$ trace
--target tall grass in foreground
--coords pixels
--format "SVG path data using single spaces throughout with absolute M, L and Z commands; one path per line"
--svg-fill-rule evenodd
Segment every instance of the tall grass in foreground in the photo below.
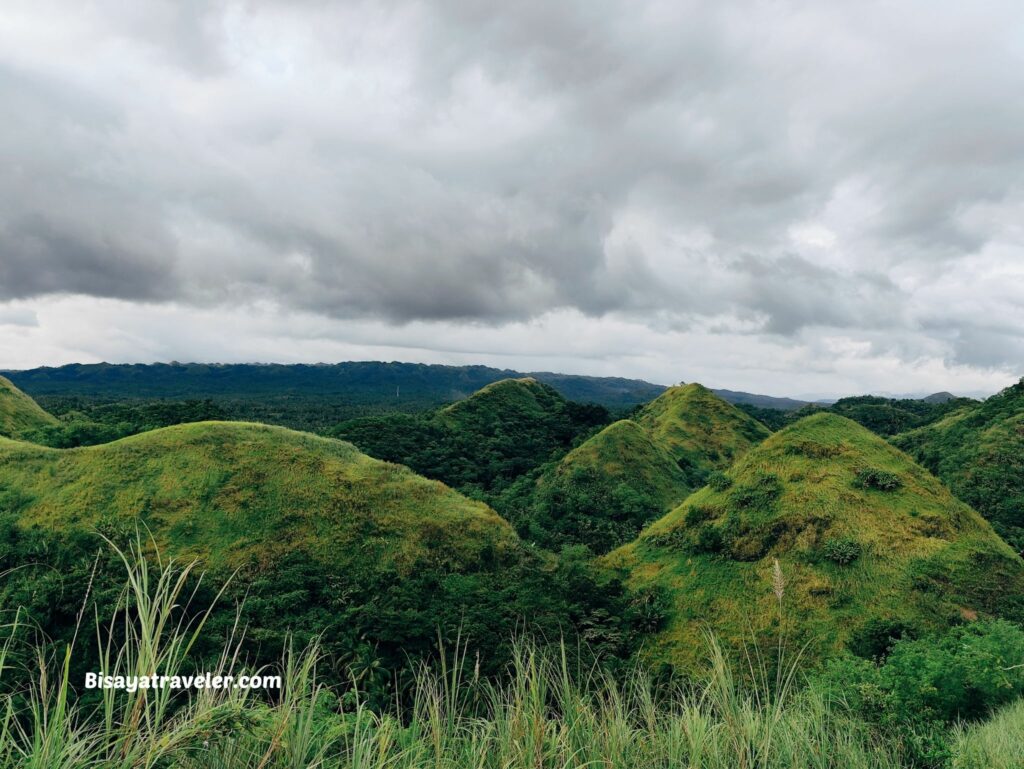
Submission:
M 1019 769 L 1024 766 L 1024 701 L 1019 701 L 996 713 L 990 720 L 967 729 L 958 728 L 955 735 L 953 769 Z
M 867 727 L 810 690 L 787 688 L 779 695 L 741 687 L 716 641 L 709 637 L 709 669 L 702 686 L 656 690 L 641 670 L 616 681 L 598 669 L 573 673 L 564 655 L 548 654 L 528 643 L 518 644 L 507 678 L 500 684 L 477 678 L 461 647 L 440 666 L 419 668 L 407 709 L 391 715 L 369 711 L 356 690 L 341 695 L 317 683 L 317 649 L 289 653 L 279 664 L 285 687 L 273 703 L 245 690 L 204 690 L 178 694 L 169 690 L 105 691 L 99 705 L 80 705 L 74 693 L 82 682 L 67 680 L 74 647 L 52 659 L 37 655 L 35 671 L 10 665 L 12 648 L 0 646 L 0 682 L 9 693 L 0 696 L 0 767 L 177 767 L 181 769 L 256 769 L 316 767 L 355 769 L 639 769 L 648 767 L 726 769 L 882 769 L 899 766 L 892 753 L 875 740 Z M 158 562 L 153 570 L 139 550 L 123 556 L 127 577 L 118 627 L 98 628 L 96 640 L 107 674 L 141 675 L 188 670 L 193 645 L 204 629 L 207 613 L 182 614 L 190 599 L 184 587 L 191 567 Z M 229 639 L 216 666 L 218 673 L 242 673 L 236 645 Z M 983 751 L 997 733 L 979 736 L 970 750 Z

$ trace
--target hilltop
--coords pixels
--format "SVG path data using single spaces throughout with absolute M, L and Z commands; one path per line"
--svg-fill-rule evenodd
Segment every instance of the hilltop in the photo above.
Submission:
M 20 390 L 9 380 L 0 375 L 0 436 L 17 439 L 29 436 L 36 431 L 46 427 L 57 424 L 57 419 L 45 411 L 34 401 Z
M 370 455 L 407 465 L 420 474 L 441 480 L 467 493 L 493 494 L 501 491 L 517 478 L 570 448 L 574 439 L 610 421 L 608 412 L 601 407 L 576 404 L 566 400 L 555 389 L 532 378 L 517 378 L 491 383 L 469 397 L 436 411 L 418 415 L 392 414 L 346 421 L 332 431 L 334 436 L 350 441 Z
M 768 437 L 770 432 L 764 425 L 701 385 L 694 383 L 671 388 L 643 408 L 634 418 L 655 443 L 665 449 L 683 471 L 691 487 L 701 486 L 708 474 L 714 470 L 727 466 L 752 446 Z
M 735 465 L 643 532 L 639 539 L 607 556 L 604 562 L 627 573 L 634 590 L 662 595 L 669 606 L 667 623 L 648 647 L 651 657 L 692 669 L 705 627 L 711 629 L 735 649 L 753 637 L 770 646 L 779 629 L 779 608 L 773 590 L 773 564 L 778 561 L 784 583 L 782 622 L 790 644 L 810 643 L 809 658 L 819 660 L 849 645 L 870 646 L 878 628 L 915 634 L 981 615 L 1019 614 L 1024 582 L 1024 563 L 993 531 L 980 515 L 956 498 L 934 477 L 889 443 L 853 422 L 833 414 L 819 412 L 779 432 L 741 457 Z
M 583 543 L 599 554 L 633 538 L 642 526 L 680 501 L 688 492 L 687 477 L 666 450 L 658 446 L 636 422 L 620 419 L 571 451 L 560 461 L 552 465 L 541 475 L 533 492 L 531 537 L 543 541 L 551 540 L 552 544 Z
M 481 549 L 506 552 L 516 540 L 509 526 L 482 503 L 470 501 L 438 482 L 422 478 L 403 467 L 371 459 L 344 442 L 257 424 L 222 422 L 198 422 L 150 431 L 103 445 L 59 451 L 11 441 L 0 447 L 5 488 L 18 490 L 17 517 L 22 524 L 56 529 L 71 526 L 95 527 L 109 515 L 144 524 L 157 536 L 157 543 L 180 556 L 200 556 L 209 566 L 231 568 L 269 560 L 285 549 L 325 563 L 352 560 L 366 528 L 374 530 L 378 548 L 373 560 L 384 567 L 406 574 L 439 546 L 450 567 L 458 568 L 479 561 Z
M 1018 551 L 1024 550 L 1024 378 L 1016 384 L 980 403 L 963 405 L 945 418 L 934 423 L 896 436 L 892 441 L 911 455 L 945 482 L 957 496 L 973 506 L 987 518 L 996 530 Z
M 570 543 L 583 543 L 599 554 L 634 538 L 644 525 L 672 508 L 716 470 L 724 468 L 752 446 L 769 435 L 768 429 L 733 405 L 727 403 L 699 384 L 672 387 L 637 413 L 633 420 L 620 420 L 590 438 L 557 462 L 548 465 L 532 491 L 532 499 L 518 508 L 529 507 L 528 513 L 511 514 L 514 520 L 529 519 L 529 526 L 518 525 L 521 532 L 552 546 Z

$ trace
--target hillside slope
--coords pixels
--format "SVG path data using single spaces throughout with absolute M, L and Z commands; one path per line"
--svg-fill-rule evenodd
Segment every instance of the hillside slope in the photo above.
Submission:
M 705 629 L 713 630 L 734 649 L 754 637 L 764 649 L 771 647 L 779 629 L 778 576 L 784 581 L 781 620 L 790 645 L 809 644 L 812 660 L 827 656 L 880 626 L 920 631 L 985 614 L 1019 615 L 1024 591 L 1024 562 L 998 538 L 981 516 L 957 499 L 933 476 L 870 431 L 843 417 L 822 413 L 805 418 L 752 449 L 724 474 L 644 531 L 639 539 L 605 557 L 606 563 L 627 573 L 634 589 L 660 592 L 669 606 L 666 624 L 648 648 L 652 658 L 693 668 Z M 772 574 L 776 559 L 781 572 Z
M 0 603 L 26 606 L 25 624 L 41 628 L 58 643 L 70 640 L 86 594 L 101 619 L 109 619 L 123 571 L 96 532 L 126 547 L 140 534 L 145 542 L 152 536 L 166 558 L 199 559 L 211 585 L 234 575 L 206 637 L 219 638 L 235 624 L 235 602 L 245 602 L 241 621 L 250 651 L 263 661 L 277 660 L 291 637 L 300 646 L 318 637 L 324 651 L 340 664 L 357 657 L 373 663 L 386 686 L 389 673 L 436 648 L 439 631 L 449 641 L 458 635 L 479 653 L 485 671 L 494 671 L 507 661 L 508 641 L 526 618 L 537 633 L 556 638 L 586 624 L 587 628 L 618 625 L 624 615 L 621 587 L 596 586 L 586 564 L 563 576 L 558 563 L 524 546 L 508 523 L 486 506 L 403 467 L 369 458 L 347 443 L 261 424 L 202 422 L 159 429 L 98 446 L 61 450 L 0 438 Z M 623 633 L 608 630 L 608 636 L 619 649 Z M 97 664 L 76 656 L 75 665 Z
M 722 469 L 770 433 L 762 424 L 700 385 L 692 384 L 671 388 L 641 410 L 633 420 L 620 420 L 587 440 L 559 461 L 545 468 L 525 506 L 529 508 L 527 515 L 511 513 L 513 520 L 530 519 L 529 527 L 519 526 L 521 532 L 554 547 L 564 544 L 585 544 L 597 553 L 603 553 L 634 538 L 643 526 L 672 508 L 714 471 Z
M 432 413 L 417 415 L 394 414 L 350 420 L 338 426 L 331 434 L 349 441 L 372 456 L 404 464 L 423 475 L 440 480 L 464 492 L 484 495 L 496 493 L 527 472 L 569 449 L 577 436 L 607 422 L 609 418 L 604 408 L 577 404 L 567 401 L 553 388 L 532 378 L 502 380 L 488 385 L 469 397 Z
M 701 385 L 695 383 L 671 388 L 643 408 L 634 418 L 654 442 L 668 452 L 684 472 L 691 487 L 701 486 L 710 472 L 728 466 L 752 446 L 768 437 L 771 432 L 757 420 L 723 400 Z
M 35 401 L 15 387 L 11 381 L 0 375 L 0 436 L 17 439 L 28 436 L 33 432 L 44 427 L 57 424 L 57 420 L 41 408 Z
M 479 565 L 484 549 L 494 558 L 516 545 L 512 529 L 485 505 L 465 498 L 440 483 L 422 478 L 405 468 L 369 458 L 343 442 L 256 424 L 201 422 L 156 430 L 98 446 L 66 450 L 49 449 L 9 441 L 0 446 L 1 478 L 7 492 L 0 513 L 16 513 L 20 523 L 59 529 L 73 526 L 92 527 L 115 518 L 147 525 L 161 545 L 177 556 L 201 556 L 210 566 L 231 568 L 273 560 L 276 555 L 299 551 L 318 561 L 346 564 L 369 557 L 378 566 L 406 574 L 425 559 L 457 569 Z
M 689 490 L 686 476 L 668 453 L 656 444 L 638 424 L 629 420 L 621 420 L 612 424 L 571 451 L 560 461 L 548 467 L 538 480 L 533 495 L 533 537 L 554 545 L 570 543 L 585 544 L 598 554 L 633 538 L 643 525 L 679 502 Z
M 1018 552 L 1024 550 L 1024 378 L 1020 382 L 976 405 L 964 407 L 942 420 L 895 437 L 893 442 L 942 479 L 956 495 L 977 509 Z

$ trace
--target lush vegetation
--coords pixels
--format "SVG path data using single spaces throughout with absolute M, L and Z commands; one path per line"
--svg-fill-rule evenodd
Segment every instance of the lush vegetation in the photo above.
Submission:
M 29 620 L 65 642 L 73 634 L 77 609 L 68 603 L 93 583 L 91 613 L 108 616 L 110 563 L 96 560 L 97 531 L 116 541 L 133 536 L 137 526 L 145 527 L 164 551 L 179 557 L 199 557 L 215 577 L 236 573 L 230 598 L 248 597 L 243 621 L 251 628 L 246 643 L 263 659 L 279 656 L 289 633 L 304 642 L 325 633 L 323 648 L 337 663 L 337 678 L 355 658 L 375 672 L 375 683 L 385 688 L 409 658 L 429 654 L 439 631 L 447 638 L 461 631 L 489 666 L 503 665 L 509 639 L 526 617 L 541 636 L 585 637 L 599 651 L 625 657 L 633 640 L 630 625 L 639 619 L 619 584 L 602 576 L 581 554 L 570 551 L 557 558 L 525 546 L 506 522 L 485 506 L 399 466 L 370 459 L 346 443 L 272 427 L 234 423 L 199 423 L 156 430 L 100 446 L 61 451 L 0 439 L 0 520 L 3 530 L 0 570 L 11 570 L 1 586 L 10 601 L 25 608 Z M 213 617 L 211 626 L 220 630 L 234 622 L 230 614 Z
M 780 617 L 772 583 L 783 583 L 792 609 L 785 629 L 795 643 L 806 644 L 813 659 L 823 660 L 853 642 L 879 622 L 896 623 L 919 634 L 946 627 L 956 618 L 983 615 L 1020 617 L 1024 606 L 1024 564 L 977 513 L 956 499 L 933 476 L 876 435 L 840 416 L 822 413 L 804 419 L 752 449 L 725 473 L 729 481 L 703 488 L 605 561 L 625 571 L 636 589 L 656 590 L 665 595 L 670 608 L 666 626 L 647 647 L 649 657 L 692 668 L 705 622 L 714 617 L 714 628 L 728 646 L 738 649 L 751 634 L 759 640 L 778 632 Z
M 492 501 L 516 479 L 547 461 L 561 456 L 578 440 L 609 420 L 609 414 L 603 407 L 579 405 L 566 400 L 551 387 L 531 379 L 508 379 L 489 385 L 470 397 L 442 409 L 419 415 L 393 414 L 347 421 L 331 431 L 335 436 L 351 442 L 369 455 L 408 466 L 420 474 L 443 481 L 464 493 Z
M 890 436 L 934 422 L 959 409 L 977 403 L 969 398 L 917 399 L 892 399 L 875 396 L 857 396 L 844 398 L 831 405 L 828 410 L 853 420 L 880 435 Z
M 463 401 L 433 411 L 349 420 L 336 431 L 373 452 L 431 475 L 367 456 L 348 442 L 264 425 L 206 420 L 227 417 L 220 400 L 97 401 L 60 396 L 55 418 L 0 380 L 0 446 L 0 766 L 71 767 L 570 767 L 900 767 L 918 769 L 983 769 L 1021 766 L 1024 741 L 1024 563 L 978 514 L 908 456 L 856 422 L 822 409 L 788 418 L 777 433 L 698 385 L 676 387 L 614 424 L 605 407 L 573 404 L 543 382 L 530 379 L 494 382 Z M 1023 384 L 983 404 L 953 404 L 944 418 L 896 438 L 966 498 L 973 493 L 1000 531 L 1014 518 Z M 238 672 L 269 666 L 284 675 L 282 692 L 82 690 L 85 673 Z M 896 425 L 871 400 L 846 405 L 881 433 Z M 915 405 L 906 409 L 929 421 L 938 413 Z
M 806 417 L 821 411 L 829 411 L 855 421 L 877 434 L 887 437 L 936 422 L 957 411 L 976 404 L 974 400 L 967 398 L 959 398 L 943 393 L 921 399 L 895 399 L 876 396 L 856 396 L 843 398 L 830 405 L 820 404 L 807 404 L 801 407 L 784 410 L 749 404 L 739 404 L 740 408 L 775 431 Z
M 227 413 L 210 399 L 177 401 L 159 400 L 101 403 L 79 398 L 56 398 L 48 404 L 49 410 L 56 418 L 22 433 L 18 437 L 31 442 L 56 448 L 71 448 L 111 442 L 128 436 L 156 429 L 185 423 L 227 419 Z
M 1000 534 L 1019 552 L 1024 550 L 1024 380 L 979 404 L 963 408 L 934 424 L 896 436 L 894 442 L 942 479 L 956 495 L 980 511 Z
M 34 401 L 19 390 L 6 378 L 0 377 L 0 435 L 18 438 L 23 437 L 43 428 L 56 424 L 57 420 L 51 415 L 45 411 Z
M 262 422 L 321 433 L 347 419 L 397 412 L 416 413 L 459 400 L 495 381 L 524 376 L 517 372 L 481 366 L 448 366 L 389 362 L 348 362 L 335 364 L 205 364 L 187 363 L 118 365 L 114 364 L 75 364 L 7 373 L 17 386 L 37 399 L 48 411 L 57 412 L 63 399 L 73 398 L 82 404 L 104 405 L 126 401 L 183 400 L 213 400 L 227 419 Z M 537 372 L 533 377 L 556 388 L 565 398 L 581 403 L 595 403 L 614 409 L 626 409 L 656 397 L 665 388 L 647 382 L 611 377 L 591 377 Z
M 498 510 L 516 524 L 521 534 L 550 548 L 569 543 L 587 545 L 594 553 L 604 553 L 635 538 L 643 526 L 671 509 L 682 499 L 769 434 L 764 426 L 696 383 L 671 388 L 627 419 L 616 422 L 584 442 L 558 462 L 551 462 L 534 477 L 527 477 L 494 504 Z
M 519 522 L 523 535 L 550 548 L 566 544 L 584 544 L 596 553 L 603 553 L 634 538 L 644 525 L 679 502 L 689 490 L 686 476 L 666 450 L 657 445 L 636 422 L 620 419 L 567 454 L 561 461 L 549 464 L 536 482 L 531 477 L 525 488 L 525 502 L 519 501 L 519 507 L 503 502 L 501 506 L 514 522 Z
M 413 665 L 408 700 L 382 707 L 366 699 L 364 670 L 340 687 L 321 680 L 326 659 L 319 645 L 288 645 L 275 665 L 253 668 L 233 632 L 224 636 L 213 663 L 196 657 L 196 640 L 208 633 L 215 609 L 188 592 L 197 564 L 147 560 L 140 549 L 109 551 L 122 570 L 120 587 L 111 597 L 115 619 L 97 622 L 54 651 L 33 646 L 9 631 L 0 651 L 0 767 L 54 769 L 161 767 L 244 769 L 283 767 L 337 769 L 584 769 L 588 767 L 699 767 L 703 769 L 896 769 L 900 767 L 967 769 L 1015 767 L 1024 751 L 1024 710 L 1017 704 L 999 712 L 991 723 L 952 721 L 951 703 L 963 702 L 966 689 L 983 714 L 1018 693 L 1022 674 L 1012 667 L 1004 687 L 985 662 L 1014 664 L 1022 660 L 1022 631 L 1005 624 L 963 629 L 933 645 L 898 640 L 883 662 L 837 665 L 825 675 L 807 680 L 801 674 L 798 655 L 771 679 L 754 648 L 745 674 L 739 676 L 710 634 L 701 642 L 705 661 L 699 679 L 660 683 L 638 666 L 613 676 L 598 667 L 573 665 L 564 646 L 547 651 L 524 639 L 514 643 L 507 667 L 499 678 L 484 675 L 460 641 L 439 649 L 436 665 Z M 154 674 L 189 676 L 208 669 L 212 675 L 280 675 L 281 689 L 190 689 L 80 690 L 82 680 L 69 663 L 80 656 L 98 660 L 105 674 L 133 679 Z M 935 704 L 947 729 L 941 732 L 917 711 L 922 699 Z M 886 720 L 897 708 L 908 710 L 896 729 Z M 15 608 L 6 630 L 23 621 Z M 940 680 L 943 663 L 953 670 L 948 681 Z M 983 690 L 970 688 L 980 680 L 990 685 Z

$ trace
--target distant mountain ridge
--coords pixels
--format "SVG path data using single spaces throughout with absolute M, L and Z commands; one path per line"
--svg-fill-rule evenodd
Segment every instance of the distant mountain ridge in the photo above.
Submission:
M 246 363 L 242 364 L 171 363 L 135 364 L 77 364 L 2 372 L 31 397 L 152 398 L 237 398 L 272 395 L 306 395 L 343 394 L 360 403 L 395 404 L 425 408 L 463 399 L 489 384 L 505 379 L 532 377 L 555 388 L 568 400 L 597 403 L 612 408 L 625 408 L 649 402 L 667 390 L 667 386 L 636 379 L 543 372 L 524 372 L 490 367 L 369 361 L 309 364 Z M 711 391 L 728 402 L 791 411 L 806 405 L 807 401 L 723 389 Z
M 563 374 L 548 372 L 526 373 L 483 366 L 461 366 L 372 361 L 310 364 L 247 363 L 243 364 L 167 363 L 141 364 L 75 364 L 8 372 L 12 382 L 31 396 L 61 396 L 163 398 L 243 397 L 274 395 L 306 396 L 344 395 L 357 402 L 380 404 L 410 403 L 425 408 L 463 399 L 489 384 L 506 379 L 532 377 L 557 389 L 566 398 L 581 402 L 592 402 L 613 407 L 628 407 L 650 401 L 667 388 L 660 385 L 633 379 Z
M 68 364 L 63 366 L 0 371 L 18 387 L 33 398 L 80 397 L 97 399 L 148 398 L 184 398 L 245 399 L 276 397 L 342 396 L 349 403 L 374 409 L 416 411 L 464 399 L 495 381 L 531 377 L 556 389 L 563 397 L 577 402 L 598 404 L 615 409 L 625 409 L 652 401 L 667 390 L 668 386 L 637 379 L 543 372 L 527 372 L 476 365 L 459 366 L 379 361 L 351 361 L 313 364 L 235 363 Z M 712 393 L 732 404 L 792 412 L 811 403 L 805 399 L 775 396 L 711 387 Z M 954 397 L 943 392 L 913 399 L 939 404 Z M 236 417 L 266 419 L 265 413 L 234 414 Z M 835 398 L 815 402 L 829 405 Z

